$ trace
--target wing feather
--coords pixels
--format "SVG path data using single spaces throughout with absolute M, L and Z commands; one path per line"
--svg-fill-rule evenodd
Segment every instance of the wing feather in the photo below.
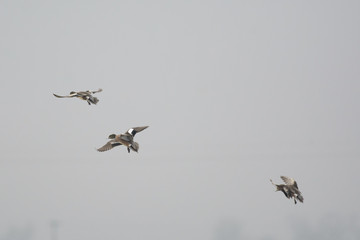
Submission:
M 54 96 L 58 98 L 71 98 L 76 96 L 74 95 L 61 96 L 53 93 Z
M 296 183 L 294 179 L 289 177 L 283 176 L 281 176 L 281 179 L 288 185 L 295 185 Z
M 98 90 L 94 91 L 92 91 L 92 94 L 104 91 L 100 88 Z
M 133 136 L 137 135 L 135 134 L 139 132 L 140 132 L 149 127 L 150 126 L 145 126 L 141 127 L 135 127 L 131 128 L 126 132 L 132 135 Z
M 101 148 L 97 149 L 97 151 L 102 152 L 107 151 L 113 148 L 113 147 L 121 145 L 121 143 L 109 141 L 110 142 L 108 142 L 103 146 Z

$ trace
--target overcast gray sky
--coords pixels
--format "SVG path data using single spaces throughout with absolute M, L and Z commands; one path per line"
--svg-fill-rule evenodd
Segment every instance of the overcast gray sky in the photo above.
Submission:
M 174 239 L 222 240 L 245 239 L 360 239 L 359 179 L 360 109 L 360 26 L 360 1 L 84 1 L 12 1 L 0 0 L 0 76 L 2 88 L 0 183 L 0 240 L 49 240 L 51 221 L 58 221 L 59 240 L 97 239 L 161 240 Z M 151 126 L 137 135 L 136 140 L 140 145 L 139 153 L 127 153 L 126 148 L 120 147 L 99 154 L 95 149 L 106 143 L 108 134 L 125 132 L 130 126 Z M 305 199 L 304 204 L 295 205 L 281 193 L 275 193 L 269 179 L 281 183 L 280 174 L 296 178 Z M 104 91 L 95 95 L 101 100 L 97 105 L 88 106 L 86 102 L 75 99 L 57 99 L 51 93 L 63 95 L 71 91 L 94 90 L 100 88 Z

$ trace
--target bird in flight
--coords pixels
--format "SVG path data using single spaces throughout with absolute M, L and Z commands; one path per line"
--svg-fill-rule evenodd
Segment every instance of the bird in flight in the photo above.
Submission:
M 276 190 L 274 191 L 282 191 L 287 198 L 289 199 L 293 198 L 294 200 L 295 205 L 298 202 L 295 200 L 301 201 L 299 202 L 303 203 L 304 199 L 301 193 L 298 188 L 296 181 L 292 178 L 284 176 L 281 176 L 281 179 L 286 183 L 284 184 L 280 184 L 278 185 L 273 183 L 273 182 L 270 178 L 271 183 L 275 186 L 276 186 Z
M 111 149 L 116 146 L 123 145 L 127 147 L 127 150 L 130 154 L 130 150 L 137 152 L 138 152 L 139 148 L 139 144 L 133 140 L 136 133 L 140 132 L 147 128 L 148 128 L 148 126 L 145 126 L 141 127 L 136 127 L 130 128 L 127 132 L 118 135 L 114 134 L 109 135 L 108 139 L 112 139 L 105 144 L 105 145 L 100 148 L 97 149 L 97 151 L 102 152 L 107 151 Z
M 100 89 L 99 89 L 95 91 L 84 91 L 76 92 L 74 91 L 70 92 L 70 94 L 66 96 L 61 96 L 56 94 L 52 94 L 56 97 L 61 98 L 71 98 L 76 97 L 82 100 L 83 100 L 87 101 L 89 105 L 94 104 L 96 105 L 99 101 L 99 99 L 91 95 L 102 91 L 101 87 Z

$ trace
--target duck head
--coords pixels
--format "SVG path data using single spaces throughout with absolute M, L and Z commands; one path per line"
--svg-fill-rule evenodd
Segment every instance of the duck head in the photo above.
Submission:
M 108 136 L 108 139 L 115 139 L 116 135 L 117 134 L 112 134 Z

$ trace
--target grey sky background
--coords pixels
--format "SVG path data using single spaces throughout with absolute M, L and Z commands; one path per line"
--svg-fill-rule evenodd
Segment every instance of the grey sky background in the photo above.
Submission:
M 2 85 L 1 116 L 0 207 L 0 239 L 50 239 L 50 221 L 59 221 L 59 240 L 96 239 L 215 239 L 359 239 L 360 217 L 359 199 L 360 87 L 359 75 L 360 47 L 360 3 L 355 1 L 22 1 L 0 1 L 0 77 Z M 101 154 L 94 149 L 105 144 L 110 133 L 122 133 L 132 126 L 151 126 L 137 135 L 136 140 L 140 145 L 139 153 L 128 154 L 123 146 Z M 305 199 L 304 204 L 295 205 L 281 193 L 275 193 L 269 179 L 280 183 L 279 175 L 287 175 L 296 179 Z M 67 94 L 71 91 L 93 90 L 103 88 L 103 92 L 96 94 L 100 101 L 97 106 L 88 106 L 86 102 L 75 99 L 56 99 L 51 93 Z

